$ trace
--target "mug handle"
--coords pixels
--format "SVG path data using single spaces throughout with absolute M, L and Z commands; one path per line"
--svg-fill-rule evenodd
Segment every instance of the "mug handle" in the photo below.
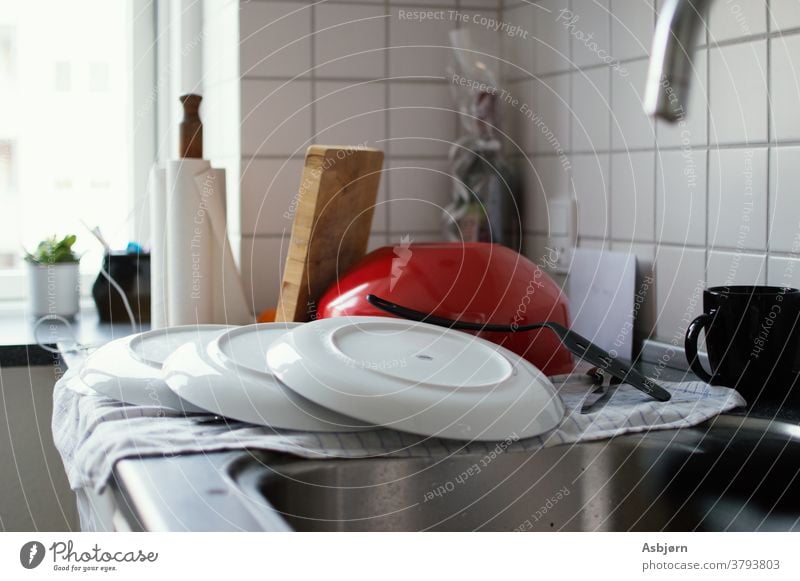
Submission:
M 692 371 L 704 381 L 708 383 L 712 381 L 712 376 L 705 371 L 698 357 L 698 351 L 697 344 L 699 337 L 700 331 L 712 321 L 715 313 L 713 310 L 711 313 L 703 313 L 692 321 L 687 328 L 685 339 L 685 355 Z

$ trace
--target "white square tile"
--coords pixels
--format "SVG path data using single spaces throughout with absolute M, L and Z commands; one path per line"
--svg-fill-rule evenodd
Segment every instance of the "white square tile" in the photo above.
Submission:
M 438 7 L 454 5 L 458 2 L 456 0 L 389 0 L 389 4 L 396 6 L 403 6 L 408 5 L 409 10 L 425 6 L 426 10 L 429 6 L 434 9 Z M 372 0 L 379 2 L 382 0 Z
M 571 174 L 572 178 L 573 194 L 577 201 L 578 211 L 578 236 L 601 238 L 606 237 L 609 229 L 609 216 L 610 184 L 608 179 L 610 159 L 608 154 L 582 154 L 573 156 Z
M 655 22 L 655 11 L 652 0 L 611 0 L 611 36 L 612 42 L 611 49 L 611 57 L 621 60 L 649 55 L 653 39 Z
M 709 38 L 711 43 L 720 42 L 737 38 L 759 34 L 764 34 L 766 30 L 766 0 L 748 0 L 744 2 L 725 1 L 721 2 L 711 2 L 709 17 Z
M 538 11 L 534 14 L 535 24 L 535 39 L 538 41 L 534 43 L 535 59 L 535 69 L 537 74 L 544 74 L 569 70 L 573 67 L 570 58 L 570 41 L 571 37 L 567 26 L 572 17 L 568 8 L 562 0 L 544 0 L 532 6 Z
M 276 81 L 250 80 L 244 79 L 241 84 L 242 146 L 242 155 L 291 155 L 302 154 L 308 145 L 312 134 L 311 111 L 311 83 L 306 81 L 296 81 L 288 83 Z
M 598 250 L 610 250 L 610 241 L 604 237 L 600 238 L 596 237 L 597 238 L 582 238 L 579 240 L 578 247 L 583 248 L 588 248 Z
M 727 46 L 711 49 L 710 79 L 710 98 L 711 132 L 709 139 L 716 143 L 743 143 L 767 141 L 767 51 L 766 40 L 747 43 Z
M 311 34 L 312 10 L 310 6 L 291 2 L 247 2 L 240 5 L 240 68 L 242 76 L 290 76 L 310 74 L 311 62 Z
M 634 62 L 628 62 L 623 65 L 628 74 L 624 77 L 617 71 L 612 70 L 611 74 L 612 80 L 612 146 L 616 149 L 621 149 L 653 147 L 655 142 L 655 130 L 653 120 L 645 113 L 642 102 L 649 61 L 643 60 Z
M 658 318 L 656 324 L 656 332 L 657 338 L 675 345 L 677 349 L 682 348 L 686 329 L 689 323 L 702 312 L 702 293 L 705 287 L 705 250 L 663 246 L 657 249 L 656 258 L 656 290 Z
M 412 83 L 392 82 L 389 86 L 389 129 L 390 137 L 389 148 L 392 155 L 437 155 L 446 156 L 452 143 L 456 137 L 456 116 L 448 85 L 435 83 Z
M 657 210 L 656 229 L 656 240 L 661 243 L 702 246 L 706 244 L 706 152 L 701 149 L 686 153 L 678 151 L 661 152 L 656 158 L 656 206 Z
M 540 234 L 530 234 L 525 236 L 523 255 L 536 264 L 543 264 L 542 257 L 548 256 L 548 237 Z
M 786 37 L 778 37 L 771 39 L 770 89 L 772 124 L 772 139 L 779 141 L 800 139 L 800 75 L 797 71 L 800 67 L 800 34 Z
M 535 81 L 530 79 L 511 82 L 506 85 L 509 98 L 505 99 L 501 98 L 498 104 L 500 117 L 499 122 L 500 132 L 497 136 L 503 144 L 505 152 L 509 155 L 513 155 L 525 153 L 532 153 L 535 149 L 535 133 L 532 129 L 532 122 L 526 117 L 525 112 L 536 100 L 534 90 Z
M 773 286 L 778 286 L 794 288 L 800 288 L 800 259 L 787 257 L 770 256 L 768 259 L 768 271 L 767 284 Z
M 388 235 L 384 233 L 380 234 L 371 234 L 369 237 L 367 251 L 368 253 L 373 251 L 377 249 L 388 245 Z
M 770 250 L 796 253 L 800 252 L 800 197 L 798 197 L 798 184 L 800 184 L 800 147 L 773 147 L 770 152 L 770 171 L 769 204 L 771 215 L 771 221 L 769 233 L 769 240 Z
M 610 70 L 606 67 L 571 73 L 572 81 L 571 97 L 573 114 L 572 123 L 572 137 L 571 146 L 574 151 L 582 151 L 608 150 L 610 146 Z
M 343 82 L 329 82 L 317 81 L 316 86 L 316 143 L 359 145 L 381 149 L 385 148 L 386 126 L 386 88 L 382 82 L 353 83 Z
M 773 30 L 785 30 L 793 28 L 800 27 L 800 0 L 770 0 L 770 28 Z
M 248 305 L 254 305 L 257 312 L 270 308 L 276 308 L 279 296 L 282 276 L 289 244 L 289 234 L 285 238 L 279 237 L 242 237 L 241 242 L 241 268 L 244 291 Z
M 572 114 L 570 107 L 570 81 L 569 74 L 560 74 L 535 81 L 533 102 L 529 101 L 530 107 L 525 113 L 530 113 L 531 107 L 538 116 L 526 115 L 523 123 L 526 132 L 533 137 L 533 143 L 536 153 L 555 153 L 559 150 L 568 151 L 570 147 L 570 118 Z
M 707 286 L 746 285 L 763 285 L 766 278 L 766 254 L 754 254 L 739 252 L 709 251 L 707 274 Z
M 601 64 L 605 56 L 611 52 L 610 20 L 609 11 L 609 0 L 572 0 L 571 9 L 573 15 L 569 25 L 568 31 L 571 35 L 572 62 L 579 67 Z
M 395 233 L 433 232 L 443 230 L 443 217 L 445 210 L 452 200 L 452 186 L 451 169 L 448 162 L 427 159 L 410 159 L 399 161 L 393 161 L 389 163 L 388 178 L 390 195 L 389 208 L 390 230 Z
M 419 8 L 402 8 L 392 7 L 390 14 L 389 45 L 389 74 L 394 78 L 405 76 L 427 76 L 444 77 L 453 53 L 448 34 L 455 26 L 455 21 L 446 16 L 447 10 L 443 19 L 416 20 L 402 16 Z
M 611 193 L 611 234 L 613 239 L 627 241 L 654 241 L 655 205 L 655 152 L 648 152 L 618 153 L 612 154 Z
M 462 6 L 460 13 L 460 18 L 465 19 L 457 24 L 457 28 L 463 28 L 469 31 L 471 41 L 473 45 L 473 49 L 481 52 L 488 65 L 499 74 L 502 68 L 501 52 L 502 33 L 495 29 L 503 21 L 499 20 L 497 10 L 487 10 L 483 11 L 467 10 Z
M 404 239 L 408 236 L 412 242 L 417 243 L 441 242 L 445 240 L 444 234 L 440 231 L 438 232 L 421 232 L 410 235 L 404 232 L 392 232 L 388 234 L 388 245 L 393 246 L 404 244 Z
M 291 231 L 304 163 L 302 159 L 251 159 L 242 161 L 241 168 L 241 231 L 244 236 L 258 234 L 280 234 Z
M 321 77 L 382 78 L 386 75 L 385 61 L 386 31 L 387 14 L 382 6 L 346 4 L 329 4 L 323 3 L 315 6 L 315 25 L 314 50 L 316 74 Z
M 474 7 L 491 9 L 494 8 L 494 9 L 498 8 L 498 4 L 497 0 L 460 0 L 460 5 L 463 7 Z M 437 0 L 433 0 L 434 2 L 444 4 L 455 3 L 455 0 L 445 0 L 444 2 L 440 2 Z
M 713 247 L 724 247 L 737 249 L 766 250 L 767 209 L 767 148 L 730 149 L 711 150 L 709 165 L 708 243 Z
M 536 40 L 535 29 L 536 18 L 541 8 L 528 4 L 523 4 L 503 11 L 503 21 L 512 26 L 518 26 L 520 30 L 519 34 L 502 34 L 503 57 L 509 62 L 504 65 L 504 74 L 507 79 L 528 78 L 535 73 L 535 48 L 538 44 Z
M 708 51 L 704 49 L 696 51 L 693 65 L 691 83 L 689 90 L 689 97 L 684 117 L 678 122 L 673 124 L 662 121 L 657 121 L 657 140 L 658 146 L 668 147 L 705 145 L 707 141 L 708 100 L 707 65 Z
M 523 159 L 519 165 L 519 172 L 521 176 L 523 194 L 522 198 L 523 218 L 523 230 L 544 233 L 549 232 L 549 202 L 555 199 L 571 197 L 569 173 L 562 164 L 559 156 L 540 156 L 532 159 Z

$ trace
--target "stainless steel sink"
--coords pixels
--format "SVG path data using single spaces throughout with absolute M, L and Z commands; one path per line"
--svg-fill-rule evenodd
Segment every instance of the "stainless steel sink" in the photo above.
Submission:
M 414 458 L 310 461 L 268 453 L 230 453 L 216 463 L 203 458 L 209 467 L 202 486 L 197 486 L 199 476 L 183 466 L 179 472 L 191 480 L 199 501 L 183 524 L 183 528 L 288 528 L 304 531 L 527 530 L 543 531 L 766 530 L 800 530 L 800 427 L 779 422 L 724 415 L 695 428 L 632 435 L 591 443 L 550 448 L 530 454 L 505 452 L 490 456 L 459 456 L 436 460 Z M 218 526 L 197 526 L 199 510 L 215 511 Z M 235 498 L 244 508 L 230 510 L 230 504 Z M 243 524 L 236 511 L 247 513 L 249 521 Z M 119 471 L 121 476 L 134 470 L 130 464 Z M 162 487 L 156 495 L 170 502 Z M 220 497 L 229 504 L 215 509 Z M 135 513 L 137 500 L 127 498 Z

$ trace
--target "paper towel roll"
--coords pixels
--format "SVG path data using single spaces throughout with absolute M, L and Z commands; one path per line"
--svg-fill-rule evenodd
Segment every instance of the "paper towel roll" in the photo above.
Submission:
M 206 209 L 209 193 L 198 191 L 196 179 L 210 169 L 209 161 L 198 159 L 169 160 L 166 168 L 168 196 L 167 219 L 167 264 L 169 275 L 167 290 L 167 306 L 170 326 L 213 322 L 214 317 L 213 264 L 213 237 Z
M 214 323 L 247 324 L 255 321 L 247 307 L 241 280 L 227 235 L 227 225 L 225 204 L 226 196 L 226 174 L 224 169 L 211 168 L 195 177 L 197 188 L 204 196 L 206 203 L 206 215 L 210 224 L 213 238 L 213 263 L 212 267 L 214 294 Z
M 150 275 L 151 285 L 151 327 L 155 329 L 164 327 L 168 324 L 167 301 L 167 291 L 166 240 L 167 199 L 166 186 L 166 170 L 155 165 L 151 169 L 148 181 L 148 194 L 150 206 L 150 224 L 151 232 L 150 259 L 151 271 Z
M 166 170 L 166 189 L 169 201 L 166 213 L 166 286 L 168 325 L 213 323 L 242 324 L 252 323 L 254 318 L 247 307 L 239 275 L 227 237 L 225 203 L 225 170 L 212 168 L 208 161 L 197 159 L 183 159 L 168 162 Z

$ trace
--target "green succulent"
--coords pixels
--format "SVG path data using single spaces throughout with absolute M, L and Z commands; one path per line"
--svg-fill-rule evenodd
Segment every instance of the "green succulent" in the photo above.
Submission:
M 80 258 L 72 249 L 76 241 L 76 235 L 66 235 L 59 241 L 55 235 L 40 242 L 33 253 L 26 252 L 25 260 L 29 263 L 37 265 L 47 264 L 68 263 L 75 263 L 79 262 Z

